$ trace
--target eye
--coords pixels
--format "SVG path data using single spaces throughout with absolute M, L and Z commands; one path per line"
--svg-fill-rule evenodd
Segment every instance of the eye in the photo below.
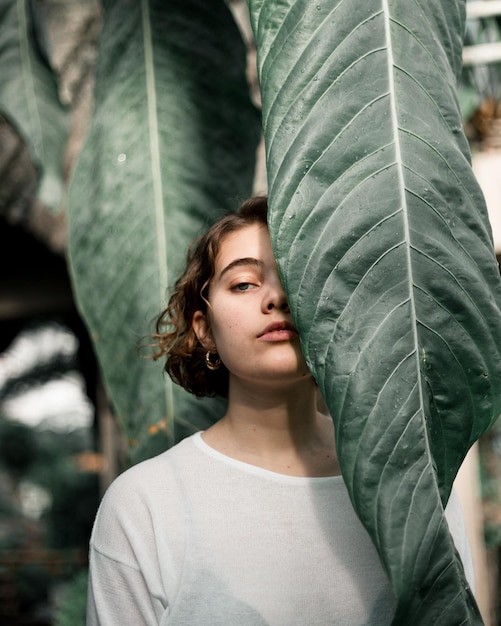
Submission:
M 255 286 L 254 284 L 249 282 L 241 282 L 237 284 L 233 286 L 232 286 L 231 290 L 233 291 L 242 292 L 250 290 L 256 287 Z

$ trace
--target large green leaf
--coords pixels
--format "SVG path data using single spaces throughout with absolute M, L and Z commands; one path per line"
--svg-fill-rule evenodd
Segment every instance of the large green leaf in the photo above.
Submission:
M 270 228 L 275 251 L 308 361 L 334 418 L 340 464 L 354 507 L 375 543 L 399 600 L 394 624 L 472 624 L 482 622 L 450 537 L 443 512 L 457 471 L 469 447 L 500 415 L 501 363 L 500 282 L 484 200 L 471 169 L 456 94 L 456 83 L 460 70 L 465 8 L 462 0 L 333 0 L 329 2 L 249 0 L 258 54 L 271 207 Z
M 153 322 L 166 304 L 166 290 L 172 286 L 184 263 L 189 242 L 212 221 L 251 193 L 256 150 L 260 135 L 260 117 L 250 101 L 245 75 L 246 50 L 231 14 L 223 0 L 207 4 L 202 0 L 108 1 L 104 8 L 104 23 L 98 51 L 95 102 L 92 125 L 70 186 L 69 213 L 71 270 L 78 301 L 96 347 L 108 392 L 131 441 L 137 441 L 148 448 L 148 433 L 166 433 L 168 446 L 195 428 L 205 428 L 224 410 L 221 401 L 199 401 L 163 376 L 161 364 L 137 356 L 136 345 L 144 335 L 153 331 Z M 150 454 L 152 450 L 131 449 L 134 460 Z
M 5 116 L 13 125 L 29 146 L 33 161 L 40 175 L 38 197 L 45 206 L 55 212 L 61 210 L 63 194 L 63 158 L 68 132 L 68 115 L 59 98 L 56 80 L 47 60 L 45 52 L 33 35 L 34 31 L 30 0 L 0 0 L 0 64 L 1 70 L 0 93 L 0 108 Z

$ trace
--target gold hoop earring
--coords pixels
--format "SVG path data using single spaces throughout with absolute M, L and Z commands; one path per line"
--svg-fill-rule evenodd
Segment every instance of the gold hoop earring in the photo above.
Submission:
M 222 363 L 220 357 L 216 354 L 218 353 L 212 353 L 208 350 L 205 356 L 205 363 L 207 368 L 212 371 L 218 370 Z M 214 361 L 211 360 L 211 355 L 213 354 L 217 355 Z

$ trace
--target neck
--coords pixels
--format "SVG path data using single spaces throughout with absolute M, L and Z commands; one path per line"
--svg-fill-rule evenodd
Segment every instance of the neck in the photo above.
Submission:
M 245 389 L 230 389 L 228 410 L 225 418 L 227 426 L 235 438 L 245 443 L 246 447 L 258 448 L 263 454 L 268 448 L 273 454 L 283 449 L 304 446 L 315 433 L 317 412 L 315 386 L 311 378 L 307 383 L 298 385 L 281 393 L 277 393 L 276 389 L 261 389 L 258 394 L 249 392 Z
M 278 392 L 276 385 L 269 389 L 260 389 L 259 393 L 251 392 L 237 385 L 230 386 L 228 410 L 225 416 L 204 434 L 204 440 L 213 447 L 233 458 L 281 473 L 303 476 L 334 475 L 339 473 L 334 447 L 334 436 L 331 418 L 317 412 L 317 389 L 312 378 Z

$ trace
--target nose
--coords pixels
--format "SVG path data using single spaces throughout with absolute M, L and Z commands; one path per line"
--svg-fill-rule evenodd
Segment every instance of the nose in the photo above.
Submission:
M 267 311 L 271 311 L 276 308 L 284 312 L 289 313 L 290 311 L 289 306 L 285 292 L 279 280 L 277 283 L 270 287 L 270 288 L 267 292 L 263 301 L 264 309 Z

